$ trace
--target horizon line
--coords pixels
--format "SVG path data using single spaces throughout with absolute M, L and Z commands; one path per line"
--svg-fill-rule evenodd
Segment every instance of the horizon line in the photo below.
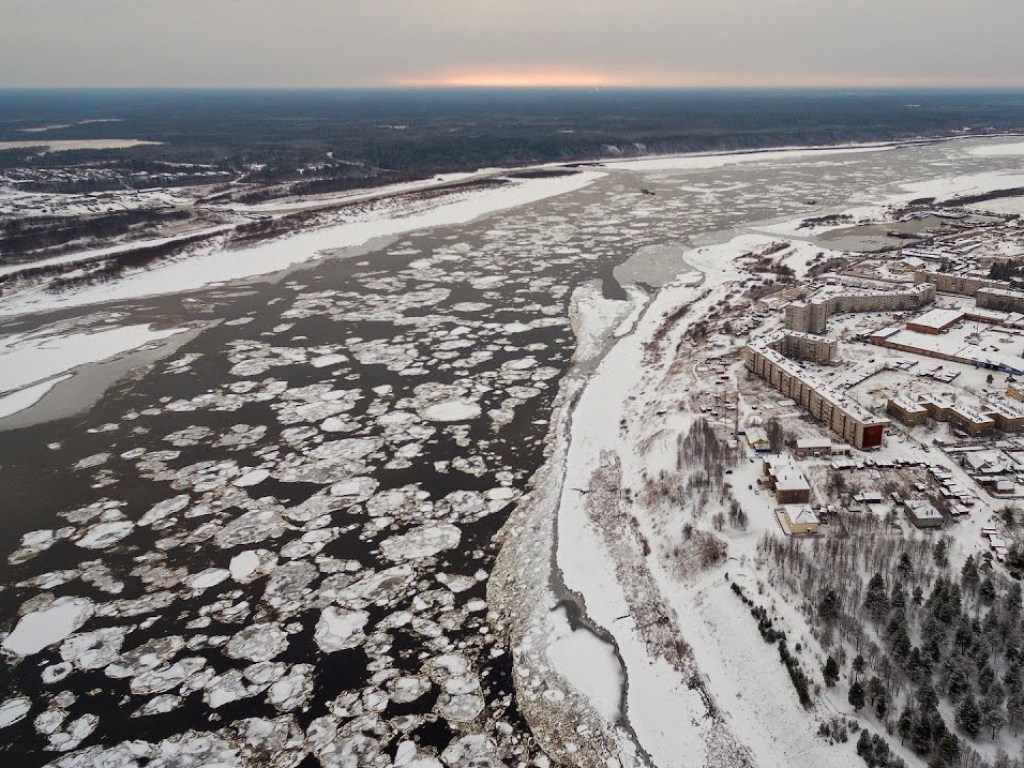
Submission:
M 47 85 L 0 85 L 0 91 L 254 91 L 264 92 L 359 91 L 423 92 L 430 91 L 720 91 L 843 91 L 944 90 L 977 91 L 985 90 L 1024 91 L 1024 83 L 967 83 L 951 81 L 947 83 L 921 82 L 892 83 L 776 84 L 737 85 L 733 84 L 711 85 L 643 85 L 639 84 L 589 85 L 565 84 L 529 85 L 509 84 L 445 84 L 303 85 Z

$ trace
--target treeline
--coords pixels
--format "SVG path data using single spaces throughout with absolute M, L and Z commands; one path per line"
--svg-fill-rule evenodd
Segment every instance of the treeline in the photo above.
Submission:
M 810 693 L 810 681 L 796 657 L 788 650 L 785 632 L 776 629 L 766 610 L 762 607 L 758 606 L 747 596 L 739 585 L 732 581 L 731 589 L 749 608 L 752 616 L 757 622 L 758 629 L 764 642 L 770 644 L 777 644 L 780 661 L 786 669 L 802 706 L 806 709 L 810 708 L 813 704 Z M 798 653 L 800 649 L 799 643 L 795 649 Z
M 990 267 L 989 276 L 992 279 L 1005 280 L 1009 281 L 1018 278 L 1024 277 L 1024 259 L 1009 259 L 1002 261 L 994 261 Z
M 0 250 L 5 264 L 15 263 L 32 252 L 54 249 L 74 241 L 85 241 L 119 237 L 135 229 L 155 227 L 173 222 L 189 220 L 193 216 L 189 211 L 176 209 L 154 210 L 137 209 L 94 215 L 59 217 L 28 217 L 8 220 L 0 223 Z

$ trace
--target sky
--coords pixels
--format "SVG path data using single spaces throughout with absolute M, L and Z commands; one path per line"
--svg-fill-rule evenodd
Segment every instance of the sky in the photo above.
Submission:
M 0 0 L 0 87 L 232 87 L 589 86 L 717 87 L 740 86 L 1024 86 L 1024 2 L 1017 0 L 571 0 Z

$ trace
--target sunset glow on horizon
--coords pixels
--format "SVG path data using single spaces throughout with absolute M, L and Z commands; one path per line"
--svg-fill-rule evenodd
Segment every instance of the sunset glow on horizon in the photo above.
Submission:
M 379 84 L 388 87 L 429 88 L 721 88 L 883 87 L 975 87 L 1017 85 L 1013 80 L 998 81 L 969 78 L 914 78 L 855 74 L 851 75 L 815 74 L 809 75 L 769 74 L 753 77 L 732 73 L 631 72 L 609 73 L 552 68 L 523 70 L 493 69 L 425 74 L 391 78 Z

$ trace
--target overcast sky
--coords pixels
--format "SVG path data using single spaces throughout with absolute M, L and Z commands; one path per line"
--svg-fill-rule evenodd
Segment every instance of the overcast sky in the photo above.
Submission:
M 714 85 L 981 84 L 1024 85 L 1024 3 L 1020 0 L 537 0 L 0 0 L 0 87 L 146 86 L 263 87 L 358 87 L 441 84 Z

